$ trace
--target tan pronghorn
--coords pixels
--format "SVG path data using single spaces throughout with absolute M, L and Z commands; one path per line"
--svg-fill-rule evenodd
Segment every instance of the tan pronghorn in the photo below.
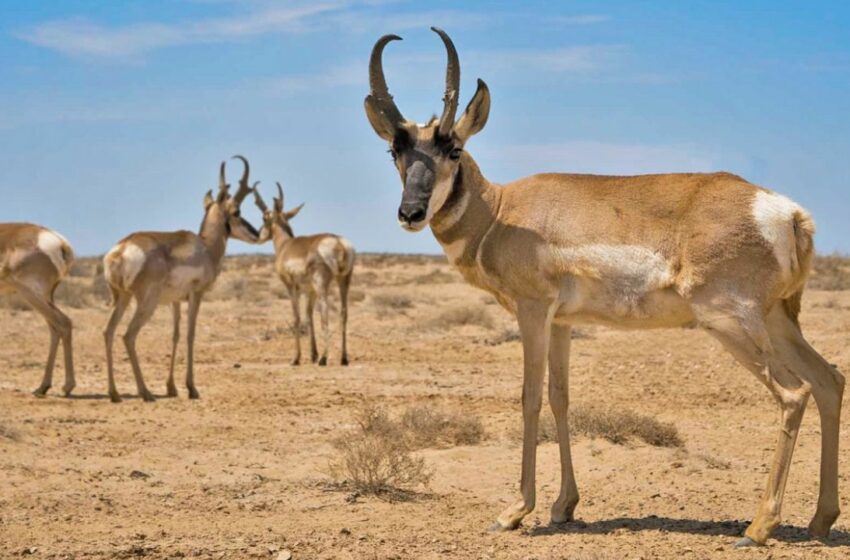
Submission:
M 258 241 L 264 242 L 272 238 L 275 251 L 275 269 L 288 291 L 294 315 L 293 329 L 296 342 L 296 354 L 291 363 L 296 366 L 301 362 L 300 319 L 300 298 L 302 291 L 306 291 L 307 299 L 306 309 L 310 341 L 311 361 L 321 366 L 326 365 L 330 335 L 329 324 L 328 296 L 330 283 L 336 279 L 339 289 L 340 299 L 341 347 L 341 365 L 348 365 L 347 342 L 348 294 L 355 259 L 355 251 L 352 244 L 341 236 L 325 233 L 308 236 L 295 236 L 289 222 L 302 208 L 303 204 L 289 211 L 284 211 L 284 197 L 281 185 L 277 183 L 279 196 L 274 198 L 272 209 L 268 209 L 254 184 L 255 202 L 263 214 L 263 222 Z M 314 306 L 318 300 L 323 332 L 321 354 L 317 351 L 313 314 Z
M 193 381 L 193 349 L 197 317 L 203 295 L 212 285 L 220 272 L 227 241 L 231 237 L 251 243 L 257 243 L 258 231 L 240 215 L 240 204 L 251 190 L 248 184 L 249 164 L 242 156 L 233 156 L 243 161 L 245 168 L 236 194 L 231 198 L 225 178 L 225 162 L 221 163 L 219 192 L 215 198 L 209 190 L 204 199 L 205 215 L 198 234 L 185 230 L 173 232 L 138 232 L 125 237 L 104 256 L 104 274 L 113 296 L 113 310 L 104 333 L 107 357 L 109 394 L 113 402 L 121 402 L 115 384 L 112 352 L 114 333 L 131 299 L 135 299 L 136 309 L 123 338 L 132 367 L 139 394 L 146 402 L 154 400 L 143 379 L 135 346 L 136 336 L 152 316 L 158 304 L 172 305 L 173 323 L 172 353 L 167 388 L 168 397 L 177 395 L 174 377 L 176 352 L 179 339 L 180 303 L 188 300 L 187 366 L 186 385 L 191 399 L 200 397 Z
M 429 225 L 448 256 L 470 283 L 490 292 L 518 319 L 524 355 L 523 413 L 524 436 L 520 499 L 499 515 L 495 528 L 514 529 L 535 506 L 535 456 L 544 374 L 548 361 L 550 405 L 556 419 L 561 459 L 561 491 L 552 509 L 552 522 L 570 521 L 579 498 L 571 462 L 567 415 L 570 325 L 582 323 L 638 328 L 698 325 L 714 337 L 767 387 L 778 403 L 781 417 L 777 448 L 761 506 L 739 545 L 763 544 L 780 520 L 780 510 L 795 441 L 809 394 L 814 396 L 821 418 L 822 450 L 818 507 L 808 529 L 813 536 L 825 537 L 838 515 L 838 437 L 844 378 L 805 341 L 798 322 L 801 297 L 813 254 L 814 225 L 808 213 L 789 199 L 728 173 L 651 175 L 626 177 L 542 173 L 500 187 L 487 181 L 463 145 L 487 123 L 491 97 L 484 81 L 457 122 L 459 63 L 453 43 L 443 31 L 436 29 L 449 53 L 443 115 L 423 125 L 404 119 L 390 97 L 380 61 L 385 45 L 399 36 L 386 35 L 375 44 L 370 61 L 370 94 L 365 101 L 366 115 L 377 134 L 388 142 L 404 187 L 398 217 L 403 229 L 417 232 Z
M 65 396 L 70 395 L 75 386 L 72 345 L 72 321 L 54 305 L 54 293 L 58 285 L 68 272 L 74 260 L 74 253 L 68 241 L 58 233 L 38 225 L 22 223 L 0 224 L 0 293 L 17 293 L 43 316 L 47 322 L 50 333 L 50 345 L 44 377 L 40 386 L 33 392 L 37 396 L 44 396 L 52 385 L 52 378 L 58 346 L 61 338 L 64 350 L 65 370 L 65 382 L 63 389 Z

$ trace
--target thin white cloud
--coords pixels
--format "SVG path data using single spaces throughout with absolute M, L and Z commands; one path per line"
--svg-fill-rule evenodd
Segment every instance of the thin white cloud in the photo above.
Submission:
M 212 18 L 174 23 L 141 23 L 122 26 L 108 27 L 81 18 L 47 22 L 14 33 L 19 39 L 72 56 L 103 58 L 134 58 L 159 48 L 190 44 L 199 44 L 239 40 L 248 37 L 277 32 L 300 32 L 312 17 L 338 10 L 347 4 L 340 2 L 327 2 L 286 8 L 269 8 L 237 16 Z

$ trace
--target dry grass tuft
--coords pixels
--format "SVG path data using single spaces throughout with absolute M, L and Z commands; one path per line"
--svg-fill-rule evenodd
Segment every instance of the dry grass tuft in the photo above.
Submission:
M 55 299 L 56 303 L 60 308 L 65 307 L 80 309 L 90 306 L 93 299 L 92 281 L 84 283 L 71 278 L 65 278 L 58 286 L 55 293 Z
M 16 430 L 4 422 L 0 422 L 0 440 L 19 441 L 20 439 L 20 433 Z
M 494 346 L 512 342 L 521 342 L 521 337 L 518 328 L 514 327 L 509 327 L 504 329 L 498 334 L 484 341 L 487 345 Z
M 373 294 L 372 300 L 376 307 L 383 311 L 401 311 L 414 308 L 413 300 L 408 296 L 400 293 L 384 292 L 386 293 Z
M 627 411 L 609 409 L 605 410 L 581 407 L 572 407 L 570 418 L 570 426 L 573 433 L 584 435 L 592 438 L 601 437 L 616 444 L 622 444 L 636 438 L 641 440 L 650 445 L 661 447 L 683 447 L 684 443 L 680 437 L 677 430 L 673 424 L 661 422 L 651 417 Z
M 430 321 L 431 326 L 441 328 L 449 328 L 470 325 L 478 326 L 488 329 L 494 328 L 494 322 L 487 309 L 479 305 L 468 305 L 447 309 Z
M 421 285 L 436 284 L 442 284 L 453 283 L 461 281 L 460 277 L 458 275 L 449 273 L 439 269 L 435 269 L 430 272 L 417 277 L 413 281 L 413 283 Z
M 411 446 L 415 448 L 438 447 L 449 447 L 461 445 L 474 445 L 480 443 L 484 438 L 485 434 L 483 426 L 479 418 L 441 412 L 426 406 L 419 406 L 407 409 L 401 419 L 401 425 L 404 429 Z
M 399 424 L 390 419 L 386 411 L 373 405 L 366 405 L 355 413 L 357 428 L 341 435 L 333 443 L 338 455 L 329 465 L 331 477 L 342 481 L 343 485 L 357 492 L 391 499 L 401 496 L 429 483 L 432 476 L 421 457 L 414 457 L 411 453 L 412 449 Z
M 813 263 L 813 269 L 808 282 L 807 287 L 810 289 L 832 291 L 850 290 L 850 257 L 834 254 L 832 255 L 816 256 Z
M 652 446 L 682 448 L 684 443 L 674 425 L 661 422 L 651 417 L 632 412 L 609 409 L 603 410 L 589 407 L 571 406 L 569 417 L 570 435 L 580 435 L 592 438 L 603 438 L 615 444 L 624 444 L 635 439 L 640 440 Z M 538 432 L 538 442 L 557 442 L 557 430 L 553 415 L 541 413 Z M 518 434 L 520 438 L 522 433 L 520 428 Z

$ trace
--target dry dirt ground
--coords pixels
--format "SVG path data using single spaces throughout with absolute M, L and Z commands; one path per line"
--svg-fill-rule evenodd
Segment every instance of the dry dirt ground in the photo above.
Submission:
M 366 255 L 357 263 L 350 320 L 351 367 L 339 367 L 336 316 L 330 367 L 288 365 L 293 353 L 290 307 L 266 257 L 233 257 L 201 310 L 196 348 L 196 374 L 201 400 L 188 401 L 181 382 L 179 398 L 164 398 L 170 347 L 170 311 L 162 307 L 139 339 L 139 349 L 148 385 L 161 397 L 154 403 L 140 402 L 121 343 L 116 344 L 119 389 L 127 396 L 121 405 L 108 401 L 102 333 L 108 314 L 92 261 L 80 265 L 61 297 L 74 322 L 78 385 L 72 399 L 59 397 L 63 373 L 59 363 L 52 393 L 42 400 L 29 394 L 40 383 L 48 335 L 40 316 L 7 301 L 0 311 L 0 558 L 284 558 L 432 558 L 630 559 L 635 558 L 850 558 L 850 515 L 840 518 L 827 543 L 808 541 L 804 529 L 816 507 L 820 423 L 811 403 L 797 446 L 787 489 L 783 524 L 766 547 L 739 551 L 731 548 L 755 511 L 766 477 L 778 426 L 778 413 L 766 390 L 711 339 L 697 330 L 625 332 L 583 327 L 573 344 L 571 402 L 630 410 L 674 423 L 685 443 L 684 449 L 658 448 L 635 442 L 622 445 L 577 436 L 574 440 L 574 461 L 581 498 L 575 523 L 550 528 L 547 512 L 558 491 L 558 446 L 543 442 L 538 457 L 538 507 L 519 530 L 505 535 L 486 532 L 497 513 L 518 495 L 521 349 L 511 335 L 512 321 L 488 296 L 465 285 L 441 258 Z M 433 472 L 432 481 L 409 500 L 395 502 L 340 490 L 329 477 L 328 464 L 336 455 L 332 440 L 351 427 L 353 412 L 364 402 L 379 404 L 395 416 L 414 404 L 480 418 L 487 433 L 481 444 L 417 451 Z M 850 291 L 808 291 L 801 322 L 810 340 L 828 360 L 850 373 Z M 842 509 L 850 513 L 850 413 L 842 421 Z M 181 342 L 178 366 L 182 379 L 185 350 Z

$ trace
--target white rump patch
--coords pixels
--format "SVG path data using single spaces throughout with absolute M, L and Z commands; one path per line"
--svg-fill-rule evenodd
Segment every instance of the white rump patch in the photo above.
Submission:
M 70 263 L 66 262 L 64 256 L 63 247 L 71 247 L 66 239 L 56 232 L 45 230 L 38 233 L 37 245 L 40 251 L 49 257 L 60 276 L 64 276 L 67 272 Z
M 605 280 L 607 284 L 624 292 L 624 295 L 641 295 L 652 291 L 666 288 L 672 285 L 673 279 L 669 264 L 663 256 L 648 247 L 629 245 L 590 244 L 558 250 L 562 265 L 570 273 L 580 277 L 588 277 Z
M 336 238 L 327 238 L 320 241 L 317 247 L 317 251 L 323 260 L 333 273 L 338 273 L 340 267 L 335 250 L 337 242 Z
M 146 256 L 143 250 L 133 243 L 127 243 L 124 247 L 122 253 L 122 279 L 124 288 L 128 290 L 141 270 L 146 260 Z
M 754 199 L 752 209 L 753 217 L 763 238 L 772 246 L 775 257 L 785 278 L 789 278 L 800 267 L 797 260 L 796 241 L 794 230 L 794 220 L 797 213 L 805 215 L 805 211 L 798 205 L 787 197 L 775 193 L 763 191 L 758 191 Z

